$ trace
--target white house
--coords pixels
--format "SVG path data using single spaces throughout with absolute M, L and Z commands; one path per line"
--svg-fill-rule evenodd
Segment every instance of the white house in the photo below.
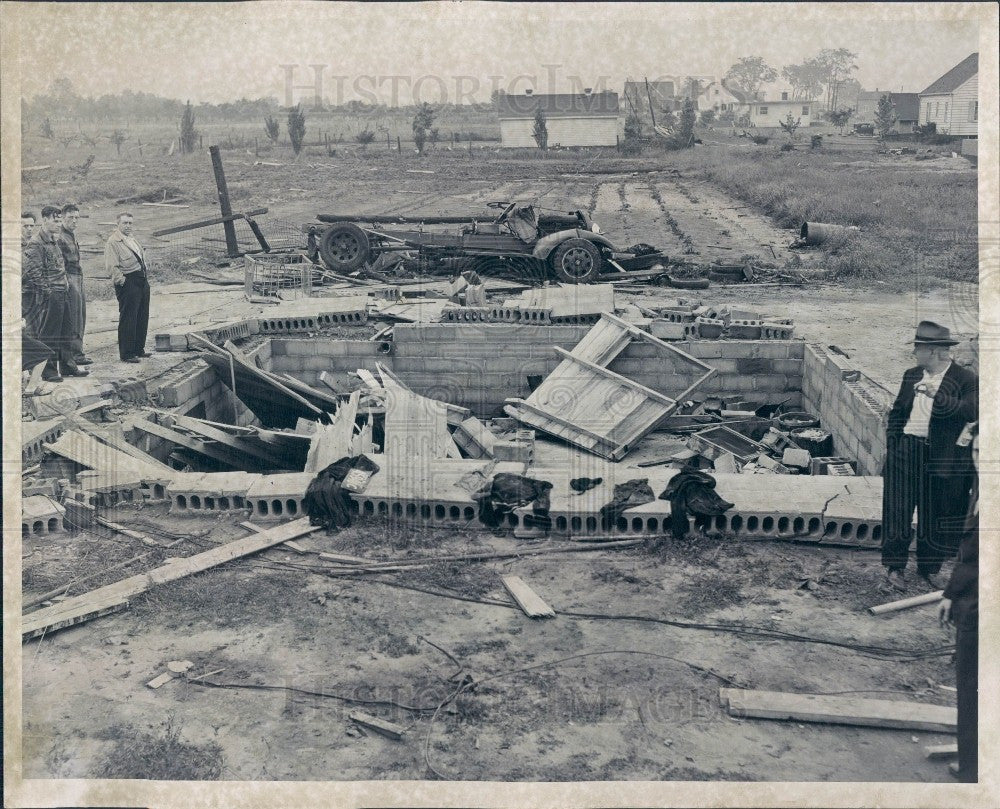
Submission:
M 919 124 L 935 123 L 938 132 L 944 134 L 978 137 L 978 53 L 973 53 L 933 83 L 919 94 Z
M 729 88 L 722 82 L 711 82 L 698 97 L 696 101 L 696 107 L 699 111 L 714 110 L 717 114 L 726 111 L 737 111 L 744 103 L 744 97 L 742 93 L 738 94 Z
M 785 121 L 790 113 L 793 120 L 799 120 L 802 127 L 810 126 L 817 102 L 808 100 L 790 100 L 786 98 L 778 100 L 753 100 L 748 103 L 746 110 L 750 125 L 756 127 L 769 127 L 778 128 L 781 121 Z
M 529 90 L 523 95 L 505 94 L 497 99 L 502 147 L 538 148 L 533 133 L 536 112 L 541 109 L 545 115 L 549 146 L 616 146 L 618 139 L 619 95 L 614 92 L 571 94 L 534 94 Z
M 879 102 L 882 96 L 888 96 L 892 105 L 895 120 L 892 130 L 898 133 L 912 133 L 917 122 L 919 103 L 918 93 L 906 93 L 874 90 L 876 91 L 860 91 L 858 98 L 857 106 L 852 117 L 852 123 L 855 128 L 862 126 L 869 126 L 874 127 L 875 117 Z

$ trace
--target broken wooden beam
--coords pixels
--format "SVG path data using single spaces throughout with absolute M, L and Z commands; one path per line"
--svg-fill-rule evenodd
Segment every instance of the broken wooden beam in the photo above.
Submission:
M 157 585 L 173 581 L 298 538 L 319 530 L 319 526 L 310 526 L 308 516 L 275 527 L 265 532 L 224 544 L 198 554 L 172 561 L 150 571 L 123 580 L 26 615 L 22 619 L 22 640 L 26 641 L 125 608 L 129 598 L 139 595 Z
M 356 723 L 395 740 L 401 740 L 406 730 L 401 726 L 360 711 L 354 711 L 349 714 L 349 718 Z
M 817 695 L 721 688 L 719 692 L 720 701 L 730 715 L 737 718 L 759 718 L 830 724 L 841 724 L 907 730 L 915 730 L 944 733 L 955 733 L 957 724 L 957 708 L 906 701 L 866 699 L 852 697 Z
M 954 742 L 953 744 L 935 745 L 925 746 L 926 758 L 933 760 L 941 760 L 954 758 L 958 756 L 958 746 Z
M 261 216 L 268 213 L 268 208 L 261 208 L 243 213 L 232 213 L 225 216 L 178 225 L 152 232 L 151 236 L 158 237 L 214 225 L 223 224 L 247 217 Z
M 532 618 L 555 618 L 555 611 L 518 576 L 514 575 L 506 575 L 501 577 L 501 581 L 506 590 L 526 615 Z

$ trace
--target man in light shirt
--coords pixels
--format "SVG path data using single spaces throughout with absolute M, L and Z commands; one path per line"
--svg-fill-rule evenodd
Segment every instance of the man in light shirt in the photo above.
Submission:
M 904 573 L 913 536 L 913 513 L 917 511 L 916 551 L 917 573 L 935 587 L 934 579 L 945 559 L 954 554 L 960 541 L 972 476 L 971 452 L 967 442 L 961 447 L 959 440 L 967 424 L 978 420 L 978 379 L 975 374 L 951 361 L 950 348 L 957 344 L 946 327 L 925 320 L 918 325 L 912 351 L 919 365 L 906 371 L 899 392 L 888 417 L 886 458 L 883 479 L 882 563 L 887 569 L 887 582 L 893 589 L 905 590 Z
M 111 277 L 119 305 L 118 341 L 120 358 L 125 363 L 139 363 L 141 358 L 152 356 L 145 351 L 149 312 L 150 292 L 143 249 L 131 234 L 134 220 L 132 213 L 124 212 L 117 216 L 117 227 L 108 238 L 105 250 L 106 267 Z

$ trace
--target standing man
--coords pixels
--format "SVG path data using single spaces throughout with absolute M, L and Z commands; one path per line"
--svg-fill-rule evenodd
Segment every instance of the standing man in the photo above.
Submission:
M 67 327 L 70 350 L 77 365 L 89 365 L 93 361 L 84 354 L 83 345 L 83 337 L 85 329 L 86 313 L 83 279 L 79 247 L 75 236 L 75 232 L 79 219 L 79 208 L 73 204 L 68 204 L 62 208 L 62 225 L 58 241 L 63 255 L 68 284 L 69 316 Z
M 41 301 L 39 311 L 41 320 L 37 337 L 54 353 L 54 359 L 49 361 L 43 374 L 43 379 L 56 382 L 61 372 L 62 376 L 86 376 L 89 372 L 79 368 L 73 360 L 69 346 L 67 326 L 69 316 L 68 284 L 61 250 L 57 241 L 61 226 L 61 208 L 47 204 L 41 210 L 42 224 L 26 245 L 23 256 L 23 272 L 26 277 L 34 279 L 41 285 Z
M 959 549 L 958 556 L 938 609 L 938 617 L 942 626 L 950 624 L 956 627 L 956 648 L 955 655 L 957 698 L 957 729 L 958 763 L 949 767 L 953 775 L 963 782 L 978 783 L 978 583 L 979 575 L 978 476 L 973 487 L 970 507 L 964 525 L 964 533 Z M 972 459 L 978 474 L 978 425 L 975 426 L 972 441 Z
M 42 343 L 37 338 L 41 319 L 40 310 L 43 285 L 37 270 L 29 267 L 23 259 L 25 250 L 34 233 L 36 222 L 35 214 L 26 210 L 21 216 L 22 275 L 21 279 L 22 299 L 22 370 L 30 370 L 42 362 L 48 363 L 54 360 L 54 354 Z M 50 373 L 47 381 L 62 381 L 62 377 Z
M 128 363 L 139 363 L 141 358 L 152 356 L 144 350 L 148 325 L 150 294 L 143 249 L 131 235 L 134 219 L 132 213 L 124 212 L 117 216 L 117 226 L 108 239 L 105 251 L 105 262 L 113 283 L 119 306 L 118 340 L 120 359 Z
M 951 361 L 950 348 L 957 344 L 946 327 L 924 320 L 917 327 L 913 352 L 918 365 L 905 371 L 899 392 L 888 417 L 886 458 L 883 479 L 883 524 L 882 563 L 887 569 L 887 584 L 894 589 L 905 590 L 904 572 L 911 542 L 914 507 L 917 511 L 916 557 L 918 574 L 934 588 L 933 576 L 938 573 L 945 558 L 954 554 L 961 539 L 971 482 L 971 450 L 956 443 L 966 425 L 978 420 L 978 378 L 969 370 Z

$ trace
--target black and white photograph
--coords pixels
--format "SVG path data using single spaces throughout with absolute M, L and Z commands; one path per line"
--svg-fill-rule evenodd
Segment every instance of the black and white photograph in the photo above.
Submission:
M 998 792 L 997 428 L 1000 268 L 997 4 L 815 3 L 247 2 L 2 2 L 1 7 L 5 807 L 620 807 L 667 806 L 994 807 Z M 986 538 L 980 586 L 980 506 Z

